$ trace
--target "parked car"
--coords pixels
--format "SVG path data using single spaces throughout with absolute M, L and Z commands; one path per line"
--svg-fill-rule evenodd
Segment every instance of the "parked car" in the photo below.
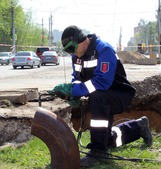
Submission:
M 41 60 L 42 55 L 44 51 L 49 51 L 51 49 L 48 47 L 38 47 L 36 50 L 37 57 L 38 56 Z
M 0 52 L 0 63 L 1 65 L 6 64 L 4 65 L 9 65 L 10 61 L 11 63 L 12 57 L 15 57 L 13 56 L 15 55 L 10 52 Z
M 51 63 L 50 64 L 52 63 L 56 65 L 59 65 L 60 63 L 60 61 L 57 53 L 55 52 L 57 51 L 47 51 L 43 52 L 41 59 L 41 64 L 43 65 Z
M 14 69 L 16 69 L 18 67 L 24 68 L 25 66 L 29 67 L 34 68 L 34 66 L 37 66 L 39 69 L 41 65 L 41 59 L 37 56 L 35 52 L 29 51 L 19 51 L 19 53 L 18 51 L 13 59 L 12 57 L 12 64 Z

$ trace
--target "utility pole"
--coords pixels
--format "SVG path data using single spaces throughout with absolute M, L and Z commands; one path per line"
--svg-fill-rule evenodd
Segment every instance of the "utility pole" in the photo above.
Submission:
M 49 18 L 49 34 L 48 38 L 49 42 L 49 46 L 52 46 L 53 35 L 52 34 L 52 13 Z
M 49 29 L 48 42 L 48 46 L 50 46 L 51 33 L 51 29 L 50 31 L 51 28 L 50 24 L 51 26 L 50 21 L 51 23 L 50 19 L 51 19 L 49 16 Z
M 161 43 L 161 36 L 160 38 L 161 34 L 161 0 L 159 0 L 158 5 L 158 46 L 159 44 L 158 50 L 159 58 L 161 58 L 160 52 L 161 50 L 161 45 L 160 47 Z
M 44 28 L 43 21 L 43 17 L 42 19 L 42 46 L 44 46 Z
M 119 51 L 123 50 L 122 49 L 122 41 L 121 43 L 122 35 L 122 27 L 120 27 L 120 31 L 119 42 Z
M 51 34 L 51 40 L 50 38 L 51 42 L 50 43 L 52 47 L 53 34 L 52 29 L 52 23 L 53 25 L 52 20 L 52 12 L 51 14 L 51 31 L 50 36 Z
M 11 28 L 12 32 L 12 44 L 13 52 L 15 55 L 16 51 L 15 40 L 15 30 L 14 17 L 14 5 L 12 0 L 11 2 L 11 12 L 12 24 Z
M 149 22 L 146 27 L 146 52 L 150 51 L 149 50 L 149 42 L 148 44 L 149 37 L 148 39 L 149 33 Z

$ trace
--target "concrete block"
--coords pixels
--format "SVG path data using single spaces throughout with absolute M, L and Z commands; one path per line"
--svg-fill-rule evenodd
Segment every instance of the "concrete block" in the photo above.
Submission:
M 39 95 L 38 93 L 38 89 L 36 88 L 19 88 L 21 89 L 16 89 L 5 91 L 0 91 L 0 100 L 2 100 L 6 99 L 12 102 L 13 103 L 24 104 L 29 101 L 38 100 Z
M 18 89 L 18 91 L 26 93 L 28 101 L 31 101 L 38 100 L 39 95 L 38 90 L 38 88 L 21 88 L 23 89 Z
M 28 102 L 27 95 L 25 93 L 13 92 L 0 92 L 0 100 L 5 100 L 6 99 L 13 103 L 20 104 L 26 104 L 27 100 Z

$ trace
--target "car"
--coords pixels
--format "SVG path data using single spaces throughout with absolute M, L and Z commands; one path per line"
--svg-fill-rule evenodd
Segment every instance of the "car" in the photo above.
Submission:
M 0 52 L 0 64 L 2 65 L 6 64 L 4 65 L 9 65 L 11 63 L 12 57 L 15 57 L 13 56 L 15 55 L 10 52 Z
M 57 51 L 46 51 L 44 52 L 43 53 L 41 59 L 41 65 L 52 64 L 50 63 L 57 65 L 61 64 L 60 63 L 59 57 L 57 53 L 55 52 Z
M 38 47 L 36 50 L 37 57 L 38 56 L 41 60 L 42 55 L 44 51 L 49 51 L 51 49 L 48 47 Z
M 46 47 L 40 46 L 42 47 L 38 47 L 36 50 L 36 53 L 39 58 L 41 59 L 42 55 L 44 51 L 55 51 L 55 48 L 51 47 Z
M 34 66 L 37 66 L 39 69 L 41 65 L 41 59 L 37 56 L 35 52 L 31 51 L 20 51 L 16 53 L 15 57 L 12 58 L 12 64 L 14 69 L 16 69 L 18 67 L 24 68 L 26 66 L 32 68 L 34 68 Z

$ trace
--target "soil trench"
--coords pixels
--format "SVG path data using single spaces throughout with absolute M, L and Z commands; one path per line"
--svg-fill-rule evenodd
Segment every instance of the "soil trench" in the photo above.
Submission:
M 31 132 L 30 134 L 32 122 L 36 108 L 36 104 L 34 108 L 32 103 L 32 107 L 31 105 L 30 110 L 31 112 L 30 117 L 22 117 L 8 116 L 0 117 L 0 127 L 1 125 L 0 132 L 0 144 L 1 148 L 11 144 L 12 145 L 23 143 L 27 141 L 32 137 Z M 161 119 L 161 115 L 153 111 L 128 111 L 130 112 L 125 112 L 121 114 L 118 114 L 114 116 L 114 123 L 115 125 L 124 121 L 130 120 L 131 119 L 135 119 L 139 118 L 143 116 L 147 116 L 149 120 L 151 130 L 160 133 L 161 131 L 160 123 Z M 59 105 L 55 110 L 52 109 L 54 109 L 56 105 L 53 106 L 51 102 L 47 103 L 43 103 L 45 108 L 51 111 L 56 114 L 64 120 L 72 129 L 72 124 L 70 123 L 71 113 L 70 115 L 71 107 L 64 103 L 64 109 L 62 106 L 60 109 Z M 22 109 L 26 107 L 26 105 L 21 106 L 21 110 Z M 55 104 L 58 104 L 58 101 L 55 101 Z M 19 112 L 15 113 L 18 114 Z

